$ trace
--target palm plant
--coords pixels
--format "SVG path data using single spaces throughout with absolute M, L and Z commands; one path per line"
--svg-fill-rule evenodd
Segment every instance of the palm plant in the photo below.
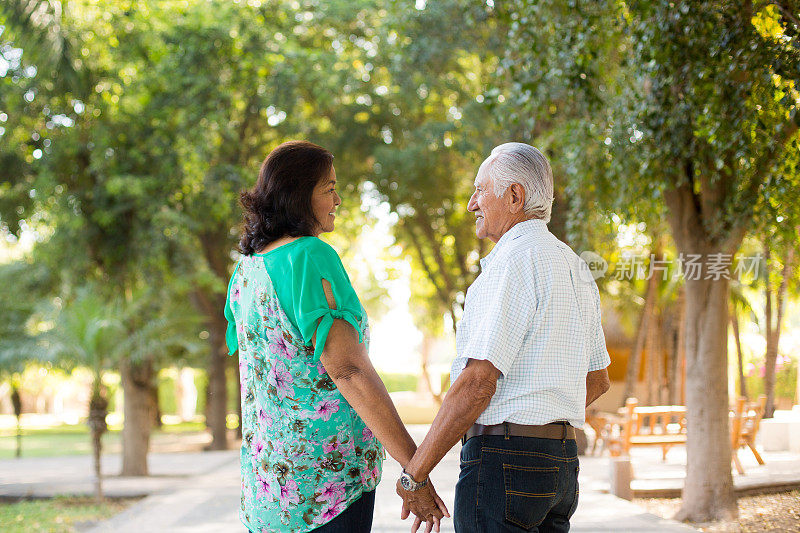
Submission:
M 108 410 L 107 393 L 102 383 L 103 374 L 111 365 L 114 348 L 124 333 L 124 329 L 120 320 L 120 306 L 118 301 L 105 299 L 98 292 L 87 286 L 78 290 L 74 298 L 63 304 L 54 321 L 53 327 L 41 336 L 39 346 L 42 353 L 69 369 L 79 366 L 89 367 L 93 373 L 87 423 L 90 429 L 92 439 L 95 477 L 95 494 L 98 500 L 103 499 L 101 466 L 102 436 L 107 430 L 106 417 Z

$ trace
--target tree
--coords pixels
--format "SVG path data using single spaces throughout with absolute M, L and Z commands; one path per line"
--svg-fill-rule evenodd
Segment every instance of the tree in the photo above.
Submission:
M 572 58 L 564 71 L 604 90 L 608 113 L 584 118 L 596 133 L 586 141 L 603 155 L 597 160 L 605 171 L 598 181 L 596 172 L 579 175 L 579 183 L 596 183 L 619 199 L 614 205 L 630 204 L 634 197 L 642 207 L 666 207 L 667 220 L 685 268 L 688 453 L 687 474 L 679 518 L 701 521 L 732 516 L 737 513 L 730 468 L 731 454 L 728 435 L 727 340 L 728 279 L 714 274 L 714 264 L 731 259 L 755 220 L 754 208 L 760 197 L 785 195 L 798 176 L 778 185 L 772 178 L 778 163 L 798 149 L 797 88 L 800 51 L 795 10 L 787 3 L 761 2 L 665 2 L 604 2 L 616 16 L 601 28 L 584 24 L 585 32 L 572 31 L 560 36 L 569 46 L 584 33 L 595 37 L 610 27 L 614 38 L 608 46 L 587 48 L 588 58 L 568 47 L 561 57 Z M 510 47 L 523 58 L 522 65 L 533 65 L 538 52 L 517 39 Z M 597 11 L 588 2 L 575 2 L 569 7 L 579 19 Z M 615 84 L 601 76 L 594 80 L 600 66 L 620 73 Z M 518 2 L 520 17 L 537 10 L 530 2 Z M 572 77 L 563 75 L 552 82 L 569 87 Z M 700 263 L 699 271 L 688 263 Z
M 156 387 L 155 379 L 158 368 L 184 354 L 201 351 L 201 346 L 198 337 L 200 319 L 196 314 L 174 303 L 181 300 L 171 293 L 169 299 L 163 301 L 164 293 L 152 288 L 143 288 L 140 293 L 131 296 L 120 305 L 118 320 L 126 332 L 109 354 L 109 360 L 118 361 L 124 395 L 124 416 L 122 462 L 121 476 L 149 476 L 147 459 L 150 437 L 156 406 L 153 400 L 153 391 Z
M 775 402 L 776 364 L 785 308 L 785 302 L 789 283 L 792 279 L 796 261 L 797 231 L 790 231 L 788 242 L 779 236 L 781 232 L 773 232 L 763 238 L 763 263 L 764 271 L 762 281 L 764 292 L 764 315 L 763 328 L 766 345 L 764 360 L 765 373 L 764 378 L 764 390 L 767 397 L 765 407 L 764 418 L 772 418 L 774 414 Z M 776 257 L 776 252 L 782 250 L 781 257 Z
M 761 242 L 763 262 L 755 282 L 763 287 L 764 295 L 764 311 L 762 329 L 766 343 L 764 359 L 764 390 L 767 397 L 764 418 L 772 418 L 775 408 L 776 364 L 785 308 L 785 301 L 789 290 L 798 286 L 797 269 L 798 240 L 800 239 L 800 211 L 796 208 L 800 195 L 795 185 L 800 171 L 800 154 L 792 151 L 783 157 L 770 176 L 773 187 L 780 191 L 781 195 L 765 195 L 760 198 L 755 210 L 759 222 L 758 227 L 750 234 Z
M 21 419 L 22 409 L 20 385 L 20 377 L 28 363 L 36 361 L 36 324 L 41 312 L 41 300 L 53 281 L 46 267 L 26 261 L 16 261 L 0 265 L 0 286 L 5 287 L 0 293 L 0 379 L 9 381 L 11 385 L 11 394 L 12 404 L 17 421 L 16 451 L 15 456 L 20 457 L 22 453 L 22 436 Z M 37 362 L 44 363 L 49 360 L 40 357 Z
M 630 109 L 636 122 L 615 129 L 620 135 L 615 141 L 627 149 L 632 143 L 623 143 L 621 137 L 642 137 L 641 149 L 634 152 L 640 158 L 641 172 L 624 186 L 640 186 L 644 182 L 664 198 L 673 238 L 683 258 L 698 258 L 704 263 L 699 271 L 685 276 L 686 312 L 687 412 L 689 433 L 687 473 L 680 518 L 698 521 L 736 516 L 736 507 L 730 468 L 731 455 L 728 444 L 727 339 L 728 280 L 713 273 L 713 265 L 734 255 L 754 217 L 753 207 L 760 196 L 768 192 L 781 193 L 770 182 L 770 175 L 784 154 L 797 149 L 797 103 L 787 95 L 797 74 L 798 52 L 796 41 L 785 48 L 779 37 L 764 31 L 764 24 L 777 24 L 788 38 L 796 37 L 796 28 L 784 31 L 777 13 L 767 5 L 754 3 L 743 10 L 733 4 L 714 2 L 672 5 L 668 2 L 630 3 L 634 73 L 638 73 L 638 86 Z
M 17 164 L 3 169 L 7 187 L 3 195 L 1 221 L 12 230 L 18 230 L 19 222 L 39 219 L 46 233 L 53 233 L 41 247 L 47 249 L 47 262 L 60 271 L 64 287 L 69 288 L 87 279 L 116 284 L 122 293 L 132 294 L 142 284 L 157 283 L 172 269 L 186 264 L 188 271 L 191 261 L 178 256 L 179 247 L 166 224 L 176 222 L 163 207 L 173 184 L 153 170 L 169 175 L 176 165 L 169 148 L 153 126 L 154 117 L 145 113 L 148 94 L 127 90 L 137 79 L 130 74 L 142 65 L 142 50 L 154 32 L 135 32 L 144 21 L 112 4 L 104 6 L 116 16 L 109 22 L 91 3 L 73 2 L 58 13 L 58 41 L 70 43 L 81 59 L 72 58 L 70 63 L 77 70 L 76 83 L 62 83 L 58 73 L 52 71 L 48 50 L 41 40 L 24 38 L 30 29 L 47 33 L 51 29 L 36 26 L 49 2 L 12 3 L 3 11 L 19 37 L 15 42 L 31 46 L 27 52 L 15 54 L 14 75 L 3 77 L 18 99 L 8 98 L 11 132 L 15 135 L 7 157 Z M 121 369 L 132 372 L 139 365 L 132 360 Z M 126 431 L 122 440 L 127 441 L 141 432 Z M 30 64 L 31 59 L 42 60 L 38 68 Z M 137 395 L 127 394 L 126 403 Z M 124 379 L 129 386 L 136 380 Z
M 478 274 L 478 258 L 485 253 L 486 244 L 477 240 L 474 233 L 474 216 L 465 209 L 473 189 L 472 183 L 480 163 L 503 138 L 493 114 L 481 101 L 500 43 L 491 39 L 493 23 L 485 6 L 452 0 L 445 2 L 428 3 L 423 10 L 411 10 L 399 5 L 390 6 L 385 22 L 376 28 L 374 40 L 383 44 L 369 61 L 370 71 L 369 83 L 355 99 L 368 103 L 365 121 L 372 134 L 364 157 L 372 163 L 364 177 L 398 217 L 394 232 L 411 262 L 417 281 L 411 287 L 416 326 L 427 336 L 437 336 L 442 329 L 444 316 L 449 315 L 453 329 L 460 316 L 466 290 Z M 458 22 L 459 32 L 448 31 L 454 20 Z M 423 360 L 423 374 L 428 371 Z
M 112 360 L 109 356 L 124 331 L 122 324 L 117 318 L 119 314 L 119 303 L 106 301 L 102 296 L 98 296 L 99 289 L 87 286 L 79 290 L 73 299 L 61 302 L 52 329 L 42 334 L 38 341 L 40 353 L 57 362 L 66 369 L 72 369 L 78 366 L 85 366 L 91 369 L 93 377 L 89 402 L 87 423 L 90 429 L 92 441 L 95 478 L 95 495 L 99 501 L 103 498 L 101 465 L 102 443 L 102 435 L 107 431 L 106 418 L 108 411 L 108 401 L 106 389 L 102 383 L 103 374 L 111 365 Z

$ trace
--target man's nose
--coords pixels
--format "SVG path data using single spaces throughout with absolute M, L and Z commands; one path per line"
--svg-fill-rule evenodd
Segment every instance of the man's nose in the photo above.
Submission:
M 473 212 L 478 210 L 476 199 L 475 201 L 476 193 L 473 193 L 471 196 L 467 207 L 468 211 Z

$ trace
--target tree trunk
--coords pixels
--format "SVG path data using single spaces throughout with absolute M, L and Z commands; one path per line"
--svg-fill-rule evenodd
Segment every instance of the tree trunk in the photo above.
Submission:
M 685 317 L 686 313 L 685 292 L 685 288 L 680 286 L 677 304 L 678 313 L 677 324 L 678 329 L 672 371 L 671 391 L 670 404 L 675 405 L 685 405 Z
M 660 317 L 658 310 L 654 307 L 648 320 L 645 347 L 647 371 L 647 405 L 659 405 L 663 404 L 662 392 L 663 378 L 663 354 L 659 341 L 661 336 Z
M 738 377 L 739 385 L 739 395 L 749 399 L 747 392 L 743 366 L 743 355 L 741 345 L 739 323 L 735 308 L 730 311 L 730 321 L 732 326 L 737 352 Z
M 228 356 L 225 335 L 227 328 L 227 321 L 222 313 L 225 303 L 225 295 L 209 294 L 201 290 L 196 290 L 192 295 L 195 304 L 206 317 L 205 326 L 209 333 L 208 341 L 209 345 L 209 352 L 208 365 L 206 369 L 208 381 L 205 393 L 206 399 L 204 410 L 206 427 L 211 431 L 212 441 L 205 449 L 209 450 L 224 450 L 228 448 L 226 419 L 227 411 L 227 393 L 226 370 Z
M 666 356 L 666 403 L 670 405 L 680 405 L 680 364 L 682 352 L 682 338 L 681 333 L 683 317 L 683 293 L 682 286 L 679 290 L 677 301 L 667 309 L 667 321 L 662 329 L 662 342 L 665 348 Z
M 439 404 L 441 404 L 441 394 L 434 394 L 432 386 L 429 371 L 428 369 L 430 360 L 430 347 L 432 340 L 428 335 L 424 335 L 420 352 L 421 356 L 421 372 L 418 381 L 418 391 L 427 393 L 432 398 Z
M 645 301 L 638 329 L 635 346 L 630 354 L 626 371 L 626 375 L 622 398 L 622 406 L 624 406 L 628 398 L 633 396 L 639 376 L 639 372 L 641 365 L 641 357 L 644 349 L 649 327 L 649 323 L 653 317 L 653 312 L 657 295 L 658 280 L 654 274 L 648 281 L 645 296 Z
M 107 430 L 106 417 L 108 410 L 108 402 L 99 382 L 99 375 L 93 384 L 92 393 L 90 398 L 88 424 L 90 430 L 92 442 L 95 479 L 95 496 L 98 502 L 102 502 L 103 498 L 101 464 L 102 442 L 102 435 Z
M 20 459 L 22 448 L 22 435 L 21 420 L 22 406 L 21 397 L 18 388 L 15 383 L 12 387 L 11 399 L 16 420 L 16 446 L 15 457 Z
M 227 413 L 227 393 L 226 370 L 228 354 L 225 339 L 227 324 L 221 311 L 218 317 L 211 318 L 209 322 L 209 341 L 212 349 L 209 361 L 208 372 L 207 407 L 207 416 L 206 425 L 211 430 L 212 441 L 207 448 L 211 450 L 224 450 L 228 448 L 226 419 Z M 223 309 L 224 304 L 218 308 Z
M 94 428 L 91 430 L 93 453 L 93 461 L 95 477 L 95 497 L 98 502 L 102 502 L 103 500 L 102 478 L 101 465 L 102 441 L 102 436 L 103 432 Z
M 774 307 L 773 303 L 773 292 L 769 277 L 770 267 L 769 269 L 770 253 L 769 246 L 765 244 L 765 256 L 767 264 L 766 289 L 766 342 L 764 388 L 767 397 L 765 407 L 764 418 L 772 418 L 775 410 L 775 399 L 776 365 L 783 317 L 785 296 L 788 278 L 791 272 L 791 264 L 794 258 L 793 249 L 789 251 L 785 260 L 781 274 L 781 280 L 777 291 L 774 295 Z M 773 313 L 775 317 L 774 324 L 772 319 Z
M 206 449 L 213 450 L 223 450 L 228 448 L 227 433 L 227 401 L 228 395 L 226 373 L 228 354 L 225 338 L 227 323 L 223 313 L 227 294 L 198 289 L 193 296 L 206 318 L 206 327 L 208 328 L 210 353 L 207 367 L 208 381 L 206 409 L 206 425 L 211 431 L 212 441 Z M 204 256 L 211 271 L 227 284 L 231 274 L 229 270 L 231 245 L 229 228 L 225 227 L 199 236 Z
M 120 366 L 121 380 L 124 394 L 123 399 L 124 425 L 122 433 L 122 476 L 148 476 L 148 454 L 151 429 L 153 422 L 152 395 L 152 384 L 154 375 L 152 359 L 147 358 L 137 363 L 133 363 L 126 358 L 122 362 Z
M 163 414 L 160 407 L 158 382 L 157 375 L 154 375 L 151 384 L 150 394 L 151 408 L 153 415 L 153 428 L 161 429 L 163 427 L 162 414 Z
M 678 251 L 683 255 L 685 308 L 684 318 L 687 427 L 687 465 L 681 508 L 675 518 L 697 522 L 736 518 L 738 511 L 731 470 L 732 453 L 729 426 L 727 329 L 729 294 L 729 275 L 714 276 L 707 265 L 723 254 L 732 255 L 740 246 L 746 231 L 746 225 L 735 226 L 723 237 L 711 238 L 704 221 L 718 221 L 726 215 L 719 202 L 706 202 L 695 190 L 695 170 L 692 159 L 683 162 L 683 176 L 676 176 L 675 186 L 664 190 L 664 199 L 668 208 L 667 216 Z M 701 266 L 698 273 L 693 266 Z
M 687 472 L 682 497 L 682 507 L 677 516 L 678 519 L 700 522 L 722 519 L 734 519 L 738 513 L 731 471 L 732 456 L 729 428 L 729 410 L 727 381 L 727 322 L 729 295 L 728 280 L 687 279 L 685 283 L 686 307 L 686 359 L 687 433 Z

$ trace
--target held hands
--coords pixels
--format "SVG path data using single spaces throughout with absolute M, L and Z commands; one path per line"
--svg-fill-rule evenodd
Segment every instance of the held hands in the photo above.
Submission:
M 411 512 L 415 515 L 415 519 L 411 531 L 415 533 L 423 522 L 427 522 L 425 533 L 429 533 L 433 530 L 439 533 L 440 529 L 440 521 L 443 516 L 449 517 L 451 516 L 446 506 L 435 490 L 430 479 L 425 486 L 415 491 L 406 491 L 401 484 L 400 479 L 397 482 L 397 493 L 403 500 L 403 504 L 401 514 L 401 519 L 405 520 Z

